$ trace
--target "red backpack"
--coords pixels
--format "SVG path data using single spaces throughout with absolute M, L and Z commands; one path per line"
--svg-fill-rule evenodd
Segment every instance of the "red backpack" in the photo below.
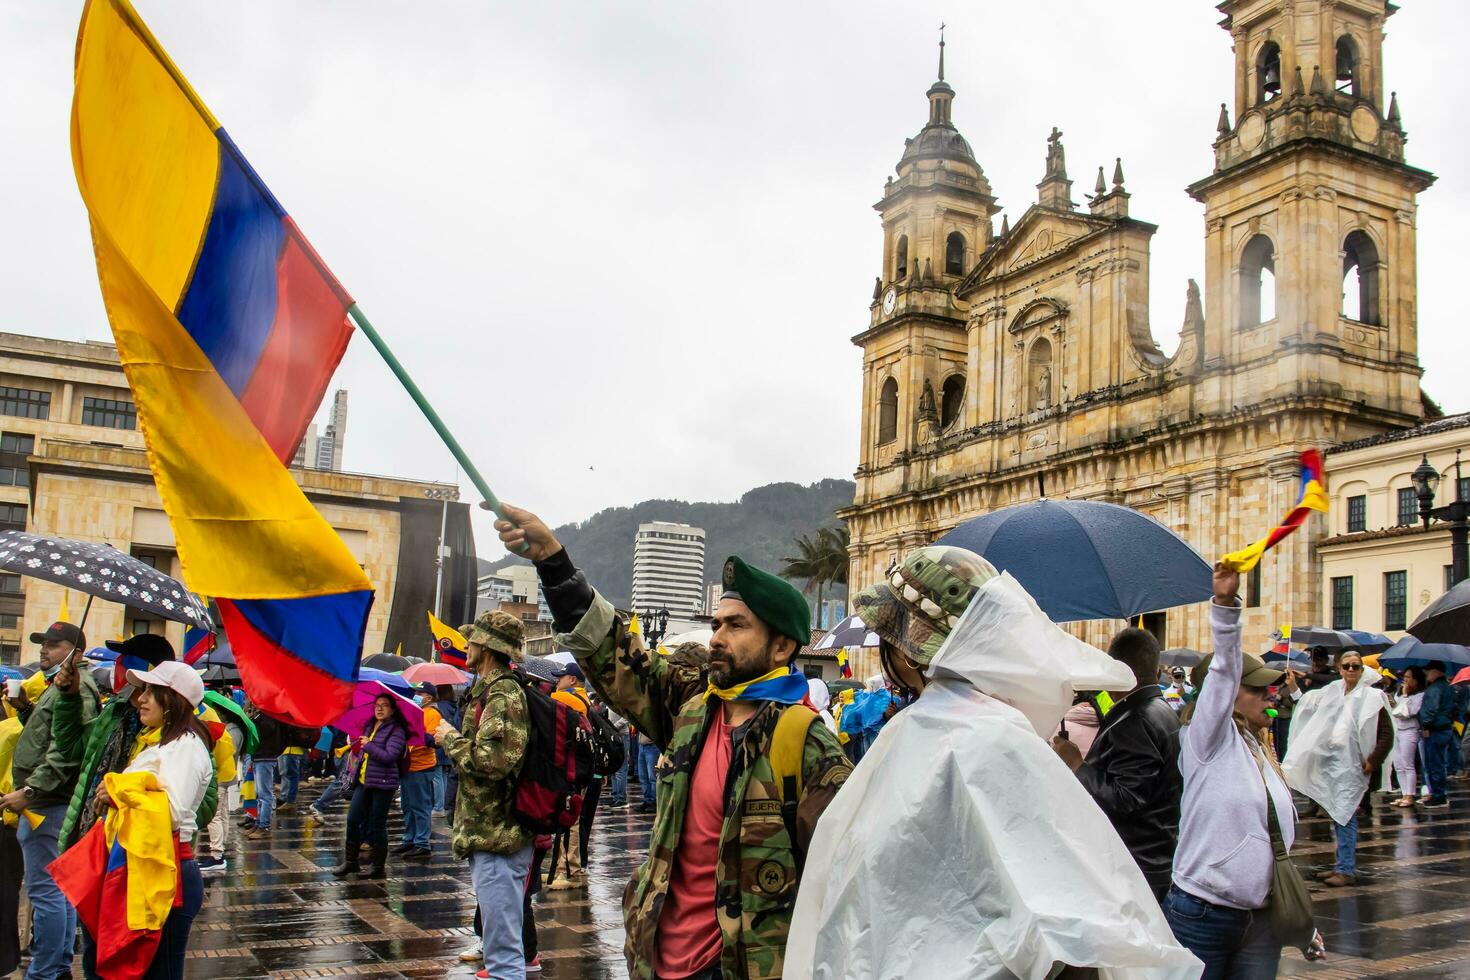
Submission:
M 511 675 L 518 683 L 526 700 L 529 735 L 520 772 L 516 779 L 511 806 L 511 817 L 528 831 L 537 834 L 555 834 L 578 824 L 585 792 L 594 776 L 591 724 L 583 714 L 544 694 L 515 670 Z M 483 707 L 483 699 L 476 707 L 477 727 Z

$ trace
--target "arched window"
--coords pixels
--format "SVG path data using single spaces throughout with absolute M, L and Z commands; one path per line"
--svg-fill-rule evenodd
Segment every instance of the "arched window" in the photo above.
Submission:
M 906 279 L 908 274 L 908 237 L 904 235 L 899 238 L 896 251 L 895 270 L 895 280 L 901 280 Z
M 1272 102 L 1282 94 L 1282 72 L 1280 48 L 1275 42 L 1266 42 L 1259 51 L 1256 64 L 1257 74 L 1257 104 Z
M 965 271 L 964 267 L 965 257 L 965 239 L 960 232 L 956 231 L 947 236 L 945 255 L 945 274 L 950 275 L 963 275 Z
M 1342 315 L 1349 319 L 1369 324 L 1381 324 L 1379 291 L 1380 275 L 1378 254 L 1372 238 L 1360 229 L 1349 234 L 1345 240 L 1343 250 L 1344 259 L 1343 300 Z
M 1052 348 L 1050 343 L 1045 337 L 1037 339 L 1031 346 L 1027 360 L 1027 374 L 1029 393 L 1027 401 L 1029 411 L 1043 411 L 1051 408 L 1054 403 L 1054 386 L 1052 368 Z
M 878 443 L 882 444 L 893 441 L 897 434 L 898 402 L 898 386 L 895 379 L 889 378 L 883 382 L 879 402 Z
M 1339 93 L 1355 96 L 1360 95 L 1360 78 L 1358 52 L 1356 42 L 1349 36 L 1345 35 L 1336 42 L 1336 89 Z
M 955 374 L 947 377 L 943 384 L 941 398 L 940 414 L 941 428 L 946 429 L 959 419 L 963 411 L 965 380 L 963 375 Z
M 1242 254 L 1239 270 L 1240 284 L 1240 309 L 1239 326 L 1250 327 L 1274 319 L 1276 314 L 1275 306 L 1274 245 L 1266 235 L 1256 235 L 1247 244 Z

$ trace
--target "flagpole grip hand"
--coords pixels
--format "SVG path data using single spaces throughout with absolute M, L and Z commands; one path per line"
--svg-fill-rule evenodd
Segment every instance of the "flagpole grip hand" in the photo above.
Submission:
M 1220 562 L 1215 565 L 1213 573 L 1213 584 L 1214 602 L 1220 606 L 1235 607 L 1238 603 L 1238 597 L 1240 578 L 1239 572 L 1224 562 Z
M 501 517 L 494 526 L 507 550 L 536 562 L 544 561 L 562 550 L 562 546 L 548 526 L 532 512 L 501 502 Z

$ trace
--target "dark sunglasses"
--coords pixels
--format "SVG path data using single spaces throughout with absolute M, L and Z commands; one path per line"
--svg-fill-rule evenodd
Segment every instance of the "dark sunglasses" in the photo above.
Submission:
M 1363 670 L 1363 666 L 1360 664 L 1343 664 L 1338 668 L 1343 671 L 1359 672 Z

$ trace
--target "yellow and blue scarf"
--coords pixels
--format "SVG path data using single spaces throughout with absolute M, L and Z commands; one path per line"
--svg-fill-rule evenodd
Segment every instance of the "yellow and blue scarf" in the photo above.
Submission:
M 714 683 L 710 682 L 703 697 L 706 703 L 713 697 L 725 701 L 769 701 L 789 705 L 801 703 L 809 697 L 810 688 L 805 676 L 791 672 L 790 667 L 779 667 L 760 677 L 725 688 L 716 687 Z

